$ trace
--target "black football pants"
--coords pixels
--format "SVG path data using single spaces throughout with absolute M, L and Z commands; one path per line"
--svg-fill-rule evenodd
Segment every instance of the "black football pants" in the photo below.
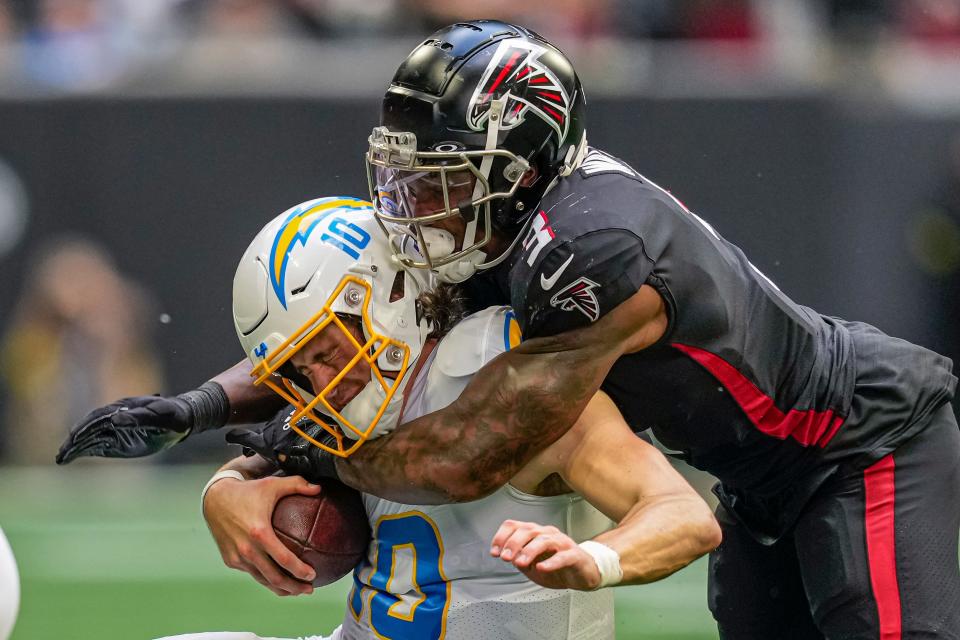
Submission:
M 842 471 L 826 482 L 806 506 L 792 532 L 770 547 L 757 543 L 721 505 L 717 514 L 723 529 L 723 544 L 710 556 L 709 603 L 723 640 L 874 640 L 929 639 L 960 640 L 960 570 L 958 566 L 958 533 L 960 529 L 960 432 L 949 402 L 935 412 L 928 427 L 866 470 Z

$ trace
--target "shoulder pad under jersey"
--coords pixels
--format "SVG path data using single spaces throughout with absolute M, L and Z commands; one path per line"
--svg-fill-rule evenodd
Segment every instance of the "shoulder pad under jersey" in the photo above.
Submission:
M 461 377 L 474 374 L 485 364 L 500 354 L 519 344 L 521 338 L 519 325 L 511 308 L 506 306 L 499 306 L 488 308 L 473 314 L 460 321 L 438 344 L 435 359 L 431 369 L 436 368 L 445 375 L 451 377 Z

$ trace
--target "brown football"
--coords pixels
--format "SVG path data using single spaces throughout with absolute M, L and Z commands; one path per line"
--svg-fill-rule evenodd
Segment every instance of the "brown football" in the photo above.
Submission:
M 324 586 L 336 581 L 351 571 L 364 558 L 370 539 L 370 528 L 360 493 L 338 482 L 326 480 L 317 496 L 291 495 L 282 498 L 276 505 L 272 519 L 273 527 L 280 540 L 302 560 L 314 568 L 316 576 L 312 584 L 316 587 Z

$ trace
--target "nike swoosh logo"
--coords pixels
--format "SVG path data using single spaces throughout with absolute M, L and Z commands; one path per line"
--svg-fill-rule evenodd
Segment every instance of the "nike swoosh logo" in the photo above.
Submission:
M 557 282 L 564 271 L 573 259 L 576 254 L 571 254 L 565 262 L 557 269 L 553 275 L 548 278 L 543 274 L 541 274 L 541 285 L 544 291 L 549 291 Z

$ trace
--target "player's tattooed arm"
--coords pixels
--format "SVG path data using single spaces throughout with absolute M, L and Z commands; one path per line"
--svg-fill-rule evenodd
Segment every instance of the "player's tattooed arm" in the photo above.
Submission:
M 387 436 L 365 443 L 351 458 L 336 460 L 338 477 L 355 488 L 396 501 L 419 504 L 468 501 L 481 498 L 504 484 L 538 452 L 562 436 L 573 425 L 620 355 L 644 348 L 660 339 L 668 323 L 662 299 L 652 288 L 646 286 L 591 326 L 550 337 L 530 340 L 489 362 L 475 376 L 458 399 L 446 408 L 406 423 Z

